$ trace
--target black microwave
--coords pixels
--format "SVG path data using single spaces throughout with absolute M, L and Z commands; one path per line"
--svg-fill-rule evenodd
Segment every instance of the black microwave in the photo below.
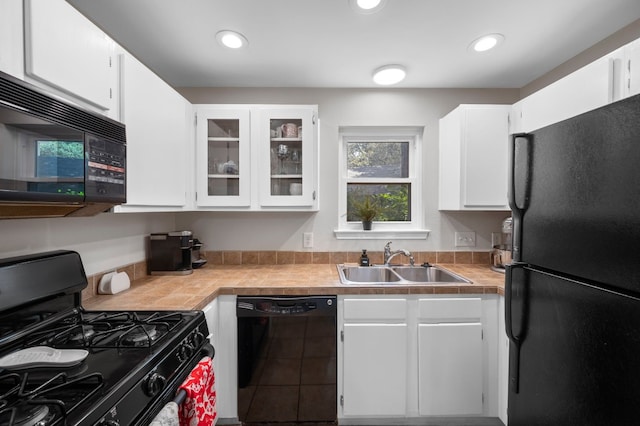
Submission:
M 125 126 L 121 123 L 80 108 L 9 75 L 0 73 L 0 218 L 29 217 L 83 216 L 96 214 L 126 202 L 126 139 Z

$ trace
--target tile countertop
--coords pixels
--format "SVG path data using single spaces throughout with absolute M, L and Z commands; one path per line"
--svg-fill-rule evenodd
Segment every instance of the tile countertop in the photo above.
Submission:
M 202 309 L 219 295 L 266 295 L 391 294 L 504 294 L 504 274 L 492 271 L 488 265 L 466 264 L 441 264 L 440 266 L 466 278 L 473 282 L 470 284 L 434 285 L 344 285 L 340 283 L 336 264 L 311 264 L 293 265 L 210 265 L 194 270 L 193 274 L 182 276 L 148 276 L 132 282 L 131 288 L 115 295 L 98 295 L 82 301 L 86 310 L 185 310 Z

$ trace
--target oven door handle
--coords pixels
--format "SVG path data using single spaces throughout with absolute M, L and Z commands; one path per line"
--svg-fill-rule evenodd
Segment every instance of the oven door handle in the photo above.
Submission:
M 208 356 L 213 359 L 215 356 L 215 348 L 210 343 L 206 343 L 200 351 L 203 357 Z
M 200 351 L 203 357 L 209 357 L 213 359 L 215 354 L 215 350 L 213 346 L 209 342 L 202 347 Z M 176 403 L 179 407 L 183 403 L 188 393 L 183 389 L 180 388 L 172 402 Z

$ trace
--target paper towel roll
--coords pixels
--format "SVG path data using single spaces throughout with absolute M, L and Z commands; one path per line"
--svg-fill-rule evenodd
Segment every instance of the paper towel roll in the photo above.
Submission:
M 98 292 L 101 294 L 115 294 L 125 290 L 130 287 L 130 280 L 128 276 L 125 272 L 113 272 L 104 275 L 101 279 L 98 288 Z

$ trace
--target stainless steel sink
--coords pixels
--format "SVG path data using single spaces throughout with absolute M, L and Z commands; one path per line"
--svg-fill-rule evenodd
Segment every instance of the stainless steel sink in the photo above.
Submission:
M 344 283 L 370 283 L 374 282 L 387 283 L 400 281 L 403 278 L 389 268 L 373 266 L 369 267 L 349 266 L 339 265 L 339 270 L 341 281 Z
M 364 267 L 352 265 L 337 264 L 341 284 L 359 284 L 374 285 L 397 284 L 418 284 L 441 285 L 456 283 L 470 283 L 470 281 L 463 278 L 458 275 L 435 266 L 388 266 L 384 265 Z

